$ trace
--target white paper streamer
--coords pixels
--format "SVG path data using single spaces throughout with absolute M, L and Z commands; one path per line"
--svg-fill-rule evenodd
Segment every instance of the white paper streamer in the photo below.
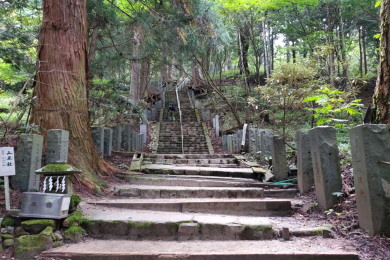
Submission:
M 49 180 L 49 191 L 52 191 L 53 187 L 53 179 L 50 175 Z
M 46 186 L 46 179 L 49 177 L 46 176 L 43 182 L 43 193 L 45 193 L 47 187 Z
M 59 182 L 59 178 L 61 177 L 57 176 L 56 183 L 56 188 L 55 192 L 58 192 L 59 188 L 59 184 L 60 186 Z
M 63 176 L 62 183 L 62 192 L 64 192 L 66 187 L 66 183 L 65 180 L 66 176 Z

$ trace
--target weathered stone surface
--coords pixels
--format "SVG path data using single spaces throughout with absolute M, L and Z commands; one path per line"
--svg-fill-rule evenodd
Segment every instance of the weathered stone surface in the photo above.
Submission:
M 314 183 L 314 179 L 312 161 L 310 147 L 310 139 L 308 130 L 297 131 L 296 143 L 297 141 L 297 173 L 299 192 L 304 193 L 308 191 L 313 187 Z
M 67 240 L 74 242 L 78 242 L 82 240 L 84 229 L 78 226 L 72 226 L 65 230 L 64 234 L 64 238 Z
M 54 229 L 56 225 L 56 221 L 51 219 L 31 219 L 33 220 L 28 220 L 21 222 L 21 224 L 24 230 L 29 233 L 32 234 L 37 234 L 43 231 L 46 227 L 50 227 Z
M 122 136 L 122 126 L 118 125 L 112 128 L 113 132 L 112 149 L 115 151 L 119 151 L 121 150 Z
M 327 209 L 333 206 L 337 202 L 337 197 L 332 193 L 340 192 L 342 188 L 341 179 L 341 173 L 339 159 L 339 154 L 336 136 L 336 130 L 334 127 L 324 126 L 320 126 L 310 130 L 309 134 L 314 177 L 316 197 L 320 207 L 323 209 Z
M 131 146 L 131 139 L 130 135 L 132 131 L 132 129 L 131 125 L 124 125 L 120 128 L 122 128 L 122 139 L 121 137 L 122 143 L 122 148 L 127 151 L 131 151 L 132 147 Z
M 17 239 L 15 243 L 15 248 L 14 255 L 16 259 L 34 259 L 34 255 L 35 256 L 42 252 L 51 248 L 53 243 L 51 237 L 45 235 L 39 234 L 41 235 L 28 235 L 22 236 Z
M 197 223 L 182 223 L 184 224 L 180 224 L 178 231 L 178 240 L 180 241 L 189 240 L 193 240 L 197 238 L 198 238 L 200 230 L 200 225 Z
M 102 127 L 93 127 L 92 130 L 92 136 L 95 147 L 98 153 L 102 156 L 103 156 L 104 150 L 104 128 Z
M 140 134 L 142 134 L 142 145 L 145 145 L 147 141 L 147 125 L 145 124 L 141 124 L 140 127 Z
M 220 132 L 219 134 L 220 128 L 219 115 L 216 115 L 215 118 L 215 134 L 216 136 L 220 136 Z
M 37 169 L 41 168 L 42 154 L 43 142 L 43 138 L 41 135 L 29 134 L 23 134 L 19 136 L 18 148 L 15 154 L 15 165 L 16 175 L 12 176 L 11 181 L 13 188 L 23 191 L 39 191 L 39 180 L 40 176 L 34 173 Z
M 273 141 L 272 162 L 272 172 L 274 175 L 276 180 L 282 180 L 287 179 L 288 175 L 288 168 L 286 154 L 285 144 L 283 138 L 279 136 L 273 136 L 272 142 Z
M 112 150 L 113 130 L 111 128 L 105 127 L 104 130 L 104 154 L 108 156 L 111 156 L 112 154 Z
M 274 134 L 273 130 L 269 129 L 261 129 L 259 130 L 260 134 L 260 143 L 261 149 L 260 149 L 262 157 L 263 156 L 272 156 L 273 147 L 272 146 L 273 141 L 272 140 Z
M 360 125 L 350 130 L 350 135 L 354 181 L 356 192 L 356 200 L 358 213 L 359 225 L 371 235 L 378 234 L 384 232 L 390 234 L 390 166 L 383 162 L 390 162 L 390 141 L 389 128 L 385 125 Z
M 227 135 L 223 134 L 225 135 L 222 135 L 222 144 L 223 150 L 228 150 L 227 139 Z
M 14 240 L 15 239 L 5 239 L 3 242 L 4 248 L 8 248 L 13 247 L 15 243 Z
M 46 160 L 46 164 L 57 163 L 67 163 L 68 158 L 69 136 L 69 132 L 65 130 L 57 129 L 52 129 L 47 131 L 47 145 Z
M 227 138 L 227 150 L 231 153 L 233 153 L 233 135 L 228 135 Z
M 256 153 L 257 151 L 258 133 L 258 129 L 256 128 L 251 127 L 250 129 L 249 127 L 249 132 L 248 141 L 249 139 L 248 149 L 250 153 Z

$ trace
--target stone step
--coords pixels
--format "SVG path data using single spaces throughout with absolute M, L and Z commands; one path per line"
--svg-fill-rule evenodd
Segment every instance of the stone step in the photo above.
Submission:
M 175 199 L 127 199 L 105 200 L 101 200 L 97 202 L 93 202 L 94 205 L 119 208 L 124 209 L 150 210 L 157 211 L 184 212 L 208 213 L 243 216 L 257 216 L 261 217 L 270 216 L 287 216 L 291 214 L 291 200 L 275 199 L 253 199 L 243 198 L 239 199 L 201 198 L 177 198 Z
M 142 172 L 150 174 L 159 174 L 182 175 L 193 175 L 212 176 L 229 177 L 252 178 L 256 178 L 256 176 L 251 168 L 230 168 L 208 167 L 204 167 L 182 166 L 169 165 L 155 164 L 148 164 L 146 165 L 142 165 Z
M 313 260 L 358 260 L 360 255 L 355 251 L 346 251 L 332 246 L 328 240 L 317 238 L 318 239 L 301 238 L 303 239 L 285 241 L 281 240 L 262 241 L 260 246 L 258 241 L 139 241 L 117 240 L 106 240 L 90 239 L 77 243 L 51 249 L 41 254 L 37 259 L 45 260 L 50 259 L 105 260 L 109 259 L 122 260 L 147 260 L 170 259 L 203 260 Z
M 233 159 L 234 157 L 233 155 L 229 154 L 210 154 L 206 155 L 192 154 L 184 154 L 186 155 L 180 154 L 169 155 L 161 154 L 146 154 L 145 153 L 144 158 L 149 158 L 168 159 L 224 159 L 228 158 L 229 159 Z
M 179 187 L 161 186 L 131 185 L 126 185 L 118 187 L 115 193 L 116 196 L 124 197 L 147 198 L 260 198 L 264 197 L 264 188 L 249 188 L 227 187 L 187 187 L 183 186 Z
M 151 160 L 156 163 L 167 164 L 214 164 L 229 165 L 236 164 L 237 166 L 237 160 L 234 158 L 230 158 L 226 159 L 157 159 Z

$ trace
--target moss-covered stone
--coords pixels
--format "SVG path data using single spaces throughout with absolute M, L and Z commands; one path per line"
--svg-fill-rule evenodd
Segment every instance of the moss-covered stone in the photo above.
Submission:
M 57 241 L 62 241 L 63 239 L 63 237 L 61 233 L 59 232 L 61 231 L 57 231 L 53 233 L 54 235 L 54 240 Z
M 12 239 L 15 237 L 11 234 L 1 234 L 0 236 L 2 240 L 11 239 Z
M 31 234 L 38 234 L 43 231 L 46 227 L 52 227 L 54 230 L 56 226 L 56 222 L 55 220 L 47 219 L 33 219 L 35 220 L 31 220 L 23 221 L 21 224 L 22 226 L 25 231 Z
M 55 241 L 53 244 L 53 246 L 54 248 L 59 247 L 63 245 L 63 242 L 61 241 Z
M 69 210 L 70 212 L 74 212 L 77 208 L 77 207 L 80 203 L 82 201 L 82 197 L 80 195 L 76 194 L 72 194 L 70 204 Z
M 68 217 L 63 221 L 62 226 L 66 227 L 75 226 L 80 226 L 88 221 L 88 219 L 83 217 L 83 215 L 81 211 L 75 211 L 72 215 Z
M 65 173 L 67 172 L 72 173 L 76 172 L 80 172 L 82 171 L 68 164 L 60 163 L 56 164 L 49 164 L 42 168 L 36 171 L 36 173 Z
M 42 252 L 52 247 L 53 243 L 51 237 L 44 235 L 41 234 L 37 235 L 25 235 L 20 237 L 16 240 L 15 247 L 14 255 L 16 259 L 32 259 L 37 255 Z
M 4 218 L 1 224 L 1 227 L 14 226 L 15 226 L 16 220 L 15 218 L 11 217 L 7 217 L 5 218 Z
M 73 242 L 77 242 L 81 241 L 83 235 L 84 229 L 78 226 L 73 226 L 69 228 L 64 232 L 64 238 Z
M 54 239 L 53 228 L 49 226 L 50 227 L 46 227 L 40 234 L 48 236 L 52 238 L 53 239 Z
M 7 248 L 13 247 L 15 243 L 14 240 L 15 239 L 5 239 L 3 242 L 4 247 Z

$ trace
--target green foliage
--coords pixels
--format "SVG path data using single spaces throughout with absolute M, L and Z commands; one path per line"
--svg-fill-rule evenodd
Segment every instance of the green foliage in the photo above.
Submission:
M 359 109 L 359 108 L 363 106 L 360 99 L 352 99 L 353 94 L 354 96 L 354 91 L 341 91 L 330 86 L 324 86 L 316 91 L 318 95 L 311 96 L 304 99 L 305 102 L 311 102 L 317 106 L 312 108 L 308 108 L 308 110 L 313 111 L 313 116 L 316 120 L 316 125 L 332 125 L 336 127 L 342 127 L 349 123 L 349 119 L 353 119 L 357 116 L 362 114 Z
M 69 211 L 72 212 L 76 210 L 78 205 L 81 203 L 82 199 L 82 197 L 78 194 L 72 194 L 70 204 Z M 75 214 L 76 213 L 72 214 L 75 215 Z
M 71 226 L 80 226 L 84 224 L 88 223 L 89 220 L 87 218 L 83 217 L 83 213 L 81 211 L 77 210 L 73 212 L 71 216 L 69 216 L 66 220 L 69 224 Z

